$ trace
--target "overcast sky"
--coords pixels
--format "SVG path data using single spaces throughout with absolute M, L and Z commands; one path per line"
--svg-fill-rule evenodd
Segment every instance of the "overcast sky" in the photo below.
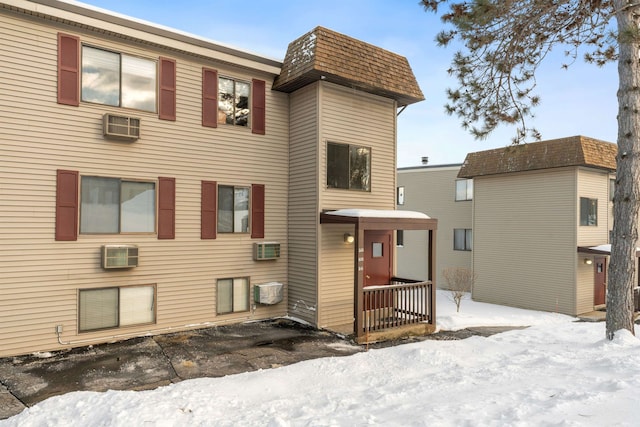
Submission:
M 455 81 L 446 74 L 454 49 L 437 47 L 434 41 L 435 34 L 443 28 L 436 15 L 425 12 L 416 0 L 246 0 L 242 1 L 218 0 L 85 0 L 87 4 L 180 30 L 279 60 L 284 58 L 288 43 L 319 25 L 389 50 L 407 57 L 426 99 L 405 109 L 398 118 L 398 167 L 419 165 L 422 156 L 428 156 L 431 165 L 463 162 L 466 153 L 509 145 L 515 128 L 500 128 L 485 140 L 477 141 L 461 128 L 458 118 L 449 116 L 444 112 L 446 87 L 455 87 Z M 539 69 L 537 94 L 541 95 L 541 104 L 535 111 L 536 117 L 529 122 L 542 133 L 543 140 L 579 135 L 615 142 L 617 134 L 616 113 L 617 72 L 615 63 L 601 68 L 577 60 L 567 71 L 560 68 L 564 60 L 561 48 Z

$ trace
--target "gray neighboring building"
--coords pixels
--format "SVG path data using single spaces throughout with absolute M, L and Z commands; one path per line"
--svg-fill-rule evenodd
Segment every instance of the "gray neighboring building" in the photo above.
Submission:
M 474 179 L 473 224 L 474 236 L 473 268 L 477 276 L 473 292 L 474 300 L 523 308 L 574 315 L 590 312 L 606 304 L 606 289 L 609 235 L 612 228 L 612 183 L 615 176 L 617 145 L 582 136 L 574 136 L 565 138 L 518 145 L 468 154 L 458 176 Z
M 398 168 L 398 209 L 421 211 L 438 220 L 436 272 L 437 286 L 443 289 L 442 269 L 452 266 L 472 268 L 477 277 L 472 294 L 473 300 L 528 309 L 579 315 L 606 306 L 606 287 L 610 248 L 610 234 L 613 224 L 613 184 L 615 177 L 617 145 L 582 136 L 572 137 L 510 146 L 468 154 L 463 164 Z M 419 255 L 426 239 L 413 232 L 404 234 L 402 244 L 398 249 L 398 274 L 404 277 L 423 277 L 426 266 Z
M 472 230 L 473 179 L 457 179 L 462 164 L 447 164 L 445 165 L 426 165 L 398 168 L 397 209 L 423 212 L 432 218 L 438 219 L 438 231 L 436 239 L 437 257 L 435 263 L 436 286 L 440 288 L 446 287 L 442 274 L 443 269 L 453 267 L 471 268 L 473 243 Z M 397 268 L 400 277 L 413 278 L 426 277 L 428 266 L 424 258 L 428 240 L 424 231 L 404 231 L 400 237 L 397 250 L 398 257 Z

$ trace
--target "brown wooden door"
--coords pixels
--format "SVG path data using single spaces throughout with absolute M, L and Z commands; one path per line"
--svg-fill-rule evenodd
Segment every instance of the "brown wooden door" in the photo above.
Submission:
M 364 234 L 364 286 L 388 285 L 392 276 L 392 231 L 374 231 L 366 230 Z
M 594 305 L 602 305 L 606 303 L 606 291 L 607 269 L 607 263 L 605 257 L 596 257 L 594 260 Z

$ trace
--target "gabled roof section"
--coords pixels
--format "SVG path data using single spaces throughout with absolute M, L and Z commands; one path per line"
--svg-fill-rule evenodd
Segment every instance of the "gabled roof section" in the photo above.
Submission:
M 467 155 L 458 175 L 459 178 L 472 178 L 481 176 L 572 166 L 584 166 L 612 171 L 616 171 L 616 164 L 617 144 L 602 141 L 582 136 L 574 136 L 565 138 L 525 144 L 515 144 L 502 148 L 472 153 Z
M 323 80 L 349 87 L 354 87 L 367 92 L 396 100 L 399 106 L 403 106 L 424 100 L 424 96 L 406 58 L 402 56 L 322 27 L 318 27 L 289 44 L 280 75 L 275 80 L 273 89 L 289 93 L 318 80 Z

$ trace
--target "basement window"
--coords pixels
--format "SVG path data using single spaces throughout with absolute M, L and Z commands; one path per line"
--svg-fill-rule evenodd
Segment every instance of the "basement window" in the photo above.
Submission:
M 78 306 L 79 312 L 78 325 L 79 332 L 83 332 L 142 324 L 155 323 L 155 285 L 116 287 L 94 289 L 79 289 Z

